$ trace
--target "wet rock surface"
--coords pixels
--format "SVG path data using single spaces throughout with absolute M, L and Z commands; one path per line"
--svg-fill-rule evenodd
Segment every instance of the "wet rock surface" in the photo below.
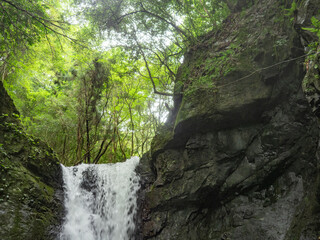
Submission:
M 58 160 L 54 155 L 51 149 L 39 140 L 25 134 L 20 124 L 18 113 L 14 106 L 12 100 L 8 96 L 0 81 L 0 220 L 0 239 L 5 240 L 34 240 L 55 239 L 59 231 L 59 227 L 63 210 L 62 174 Z
M 151 151 L 142 158 L 138 170 L 142 178 L 141 208 L 142 226 L 140 231 L 142 239 L 217 239 L 272 240 L 316 239 L 320 236 L 319 177 L 319 165 L 318 150 L 319 134 L 318 121 L 301 86 L 306 73 L 303 67 L 304 43 L 299 32 L 294 28 L 294 24 L 284 17 L 280 9 L 287 8 L 279 1 L 267 0 L 256 4 L 241 13 L 233 13 L 226 22 L 228 27 L 217 34 L 209 35 L 198 45 L 189 51 L 178 75 L 177 83 L 185 83 L 202 75 L 211 73 L 201 71 L 195 61 L 208 62 L 217 52 L 226 51 L 218 42 L 237 44 L 241 48 L 233 56 L 237 61 L 230 65 L 231 71 L 219 79 L 217 88 L 204 90 L 187 95 L 182 92 L 188 89 L 176 90 L 174 115 L 154 139 Z M 314 12 L 317 1 L 306 1 L 300 7 L 305 19 L 312 16 L 306 16 L 307 12 Z M 243 30 L 247 34 L 245 40 L 241 38 Z M 282 62 L 273 67 L 268 66 Z

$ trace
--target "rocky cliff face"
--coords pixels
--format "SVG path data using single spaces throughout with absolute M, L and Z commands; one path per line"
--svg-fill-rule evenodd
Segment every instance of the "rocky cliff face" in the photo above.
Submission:
M 51 149 L 40 141 L 25 134 L 20 124 L 18 113 L 11 100 L 0 81 L 0 239 L 7 240 L 34 240 L 55 239 L 62 209 L 62 178 L 60 166 Z
M 190 49 L 178 74 L 175 91 L 175 109 L 167 124 L 161 129 L 155 138 L 150 153 L 143 157 L 138 169 L 143 179 L 142 223 L 141 232 L 143 239 L 179 239 L 183 240 L 232 239 L 252 240 L 271 239 L 279 240 L 316 239 L 320 236 L 320 198 L 318 145 L 319 141 L 318 119 L 314 114 L 317 109 L 317 105 L 310 107 L 309 103 L 316 103 L 315 95 L 309 94 L 308 101 L 301 86 L 306 73 L 304 66 L 306 45 L 315 38 L 301 28 L 309 25 L 311 16 L 318 14 L 319 0 L 301 1 L 291 17 L 285 17 L 285 10 L 291 7 L 290 1 L 267 0 L 254 2 L 243 1 L 225 22 L 221 30 L 204 37 L 199 44 Z M 311 83 L 314 73 L 307 73 L 309 86 L 318 86 Z

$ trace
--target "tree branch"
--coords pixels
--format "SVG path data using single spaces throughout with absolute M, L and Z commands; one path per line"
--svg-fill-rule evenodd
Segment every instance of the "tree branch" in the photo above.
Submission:
M 0 0 L 1 1 L 6 3 L 10 5 L 16 9 L 20 11 L 24 12 L 28 15 L 33 19 L 39 23 L 45 28 L 50 30 L 51 31 L 56 34 L 64 37 L 72 41 L 73 42 L 78 42 L 77 40 L 70 37 L 63 33 L 57 31 L 45 23 L 46 22 L 55 27 L 59 29 L 64 30 L 64 28 L 54 23 L 54 22 L 58 22 L 60 21 L 50 20 L 46 19 L 39 16 L 34 15 L 34 14 L 27 10 L 18 6 L 15 4 L 7 0 Z
M 171 93 L 161 92 L 157 91 L 155 83 L 150 69 L 145 55 L 143 51 L 141 46 L 137 40 L 136 38 L 135 40 L 143 57 L 144 62 L 148 72 L 148 74 L 152 84 L 154 93 L 157 94 L 167 96 L 173 96 L 173 94 Z
M 142 9 L 142 13 L 143 12 L 156 18 L 157 18 L 162 21 L 167 23 L 167 24 L 172 26 L 178 33 L 181 33 L 184 37 L 188 38 L 187 34 L 180 28 L 176 25 L 173 23 L 168 21 L 162 17 L 145 9 L 141 1 L 140 4 L 140 5 Z

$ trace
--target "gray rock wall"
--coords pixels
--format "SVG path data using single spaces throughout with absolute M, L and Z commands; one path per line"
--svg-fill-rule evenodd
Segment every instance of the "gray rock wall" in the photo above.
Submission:
M 259 240 L 266 239 L 283 240 L 306 239 L 310 240 L 320 238 L 319 158 L 317 157 L 319 137 L 318 122 L 306 98 L 301 86 L 305 73 L 303 66 L 305 41 L 301 33 L 310 15 L 318 11 L 318 1 L 304 1 L 299 6 L 299 22 L 294 22 L 284 15 L 284 8 L 290 7 L 290 1 L 265 0 L 256 2 L 253 6 L 232 14 L 225 22 L 226 26 L 218 33 L 210 34 L 190 50 L 180 70 L 176 83 L 175 110 L 171 119 L 155 138 L 150 152 L 143 157 L 138 170 L 143 178 L 143 187 L 141 207 L 141 239 L 176 239 L 191 240 L 224 239 Z M 232 47 L 237 46 L 236 50 L 229 56 L 231 60 L 223 65 L 228 67 L 228 73 L 218 76 L 197 62 L 213 64 L 218 55 Z M 201 76 L 210 75 L 215 82 L 215 86 L 193 92 L 187 91 Z M 223 67 L 218 64 L 215 68 Z

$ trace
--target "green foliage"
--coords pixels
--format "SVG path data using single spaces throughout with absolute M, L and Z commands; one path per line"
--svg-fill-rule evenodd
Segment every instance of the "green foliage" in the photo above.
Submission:
M 307 72 L 307 73 L 302 84 L 303 89 L 306 94 L 312 94 L 316 91 L 316 87 L 314 86 L 317 86 L 320 78 L 320 74 L 319 61 L 320 63 L 319 54 L 320 30 L 320 22 L 316 17 L 312 17 L 311 20 L 313 27 L 307 28 L 303 28 L 304 30 L 309 31 L 316 34 L 318 38 L 317 41 L 312 42 L 308 45 L 309 51 L 305 61 L 305 65 Z
M 1 21 L 0 28 L 0 70 L 2 73 L 2 77 L 1 81 L 3 81 L 5 76 L 12 70 L 13 70 L 17 67 L 17 63 L 24 54 L 28 53 L 30 46 L 40 42 L 45 37 L 50 45 L 49 35 L 54 35 L 58 38 L 65 37 L 73 40 L 64 33 L 68 26 L 63 20 L 61 16 L 57 11 L 60 7 L 60 3 L 57 1 L 47 1 L 37 0 L 32 2 L 24 0 L 6 0 L 0 2 L 0 17 Z
M 285 10 L 286 13 L 284 14 L 287 16 L 293 16 L 295 11 L 296 11 L 298 7 L 297 8 L 297 4 L 296 1 L 293 1 L 290 8 L 286 9 Z
M 172 93 L 172 85 L 175 74 L 184 54 L 190 46 L 194 45 L 199 38 L 210 31 L 216 30 L 220 27 L 222 22 L 228 15 L 230 11 L 225 1 L 217 0 L 212 1 L 204 0 L 197 1 L 193 0 L 181 0 L 183 1 L 171 0 L 160 1 L 154 0 L 146 1 L 130 0 L 118 1 L 110 0 L 104 1 L 98 0 L 93 6 L 89 0 L 78 0 L 74 3 L 81 5 L 77 12 L 94 25 L 100 34 L 104 34 L 108 33 L 110 37 L 118 36 L 120 39 L 117 43 L 126 47 L 132 58 L 145 61 L 147 72 L 146 76 L 154 86 L 154 92 L 169 95 Z
M 220 79 L 228 74 L 232 69 L 233 59 L 236 53 L 237 48 L 238 48 L 236 44 L 231 44 L 223 51 L 219 52 L 219 56 L 214 53 L 210 53 L 213 55 L 207 56 L 200 56 L 194 67 L 193 65 L 193 70 L 192 75 L 189 71 L 185 71 L 186 76 L 183 77 L 188 80 L 185 85 L 183 91 L 185 95 L 193 95 L 201 91 L 206 91 L 212 93 L 216 92 L 217 90 L 215 83 L 218 79 Z M 206 59 L 204 63 L 203 59 Z
M 297 16 L 298 11 L 300 7 L 301 7 L 303 3 L 304 5 L 304 0 L 294 0 L 291 4 L 290 8 L 288 8 L 284 9 L 284 15 L 288 17 L 291 22 L 293 22 Z M 288 3 L 287 1 L 285 5 L 288 5 Z
M 76 54 L 73 49 L 65 43 L 64 51 L 56 50 L 56 55 L 50 61 L 45 57 L 50 52 L 49 45 L 40 43 L 33 46 L 39 54 L 35 56 L 26 56 L 20 68 L 6 78 L 6 87 L 10 92 L 21 114 L 21 118 L 25 127 L 29 133 L 42 139 L 57 152 L 61 161 L 68 165 L 83 161 L 88 161 L 88 142 L 91 162 L 98 156 L 97 161 L 102 162 L 110 162 L 123 160 L 131 155 L 141 155 L 147 150 L 155 130 L 163 119 L 159 119 L 165 110 L 161 102 L 167 101 L 167 98 L 159 99 L 149 92 L 152 91 L 148 79 L 143 77 L 146 73 L 142 62 L 133 60 L 121 48 L 115 48 L 108 52 L 101 53 L 90 49 L 84 49 Z M 152 105 L 156 102 L 161 105 L 158 114 L 153 115 Z M 86 137 L 87 132 L 86 127 L 87 120 L 89 128 L 89 142 Z M 103 153 L 109 142 L 107 150 Z
M 0 34 L 1 40 L 1 47 L 8 46 L 13 50 L 19 45 L 31 45 L 35 43 L 40 41 L 41 35 L 46 34 L 46 27 L 45 23 L 42 19 L 49 19 L 48 15 L 46 11 L 49 7 L 46 5 L 41 4 L 41 1 L 34 1 L 34 4 L 30 4 L 26 1 L 23 0 L 19 1 L 1 1 L 1 6 L 0 10 L 1 14 L 1 19 L 2 21 Z
M 160 36 L 169 35 L 168 31 L 174 32 L 179 36 L 189 41 L 198 37 L 211 30 L 222 22 L 222 20 L 229 14 L 229 9 L 224 1 L 216 0 L 212 1 L 202 0 L 198 1 L 192 0 L 185 0 L 181 1 L 169 0 L 162 1 L 152 0 L 143 2 L 135 0 L 127 0 L 121 1 L 109 0 L 105 1 L 99 0 L 92 4 L 91 1 L 83 0 L 77 0 L 75 3 L 79 13 L 83 13 L 84 17 L 96 25 L 100 31 L 114 31 L 129 36 L 137 32 L 142 32 L 149 35 L 153 40 L 162 40 Z
M 198 38 L 208 32 L 218 28 L 229 13 L 229 9 L 224 1 L 167 0 L 163 1 L 111 0 L 98 1 L 76 0 L 70 8 L 67 2 L 39 0 L 31 2 L 24 0 L 7 0 L 0 3 L 1 20 L 0 33 L 0 44 L 1 60 L 0 72 L 6 88 L 13 99 L 20 113 L 21 120 L 28 133 L 41 139 L 51 146 L 64 164 L 70 165 L 82 162 L 96 163 L 121 161 L 133 155 L 142 155 L 150 146 L 150 142 L 156 130 L 164 121 L 167 114 L 165 103 L 170 103 L 177 70 L 182 61 L 185 51 L 196 42 Z M 222 74 L 214 65 L 219 64 L 225 67 L 226 73 L 229 66 L 228 60 L 234 51 L 232 47 L 220 56 L 213 56 L 204 63 L 199 62 L 199 74 L 191 77 L 198 80 L 188 86 L 189 93 L 204 89 L 214 89 L 214 80 Z M 69 36 L 76 38 L 79 44 L 74 44 L 74 39 Z M 66 19 L 74 23 L 67 24 Z
M 303 29 L 311 32 L 316 34 L 320 40 L 320 20 L 319 20 L 315 17 L 313 16 L 311 19 L 311 20 L 313 27 L 311 28 L 303 28 Z
M 304 28 L 302 29 L 316 34 L 318 38 L 318 41 L 315 41 L 309 44 L 308 46 L 310 50 L 309 51 L 309 55 L 306 59 L 306 63 L 316 60 L 319 54 L 319 50 L 320 34 L 320 20 L 313 16 L 311 19 L 311 20 L 313 27 L 308 28 Z M 317 67 L 317 65 L 314 66 Z

